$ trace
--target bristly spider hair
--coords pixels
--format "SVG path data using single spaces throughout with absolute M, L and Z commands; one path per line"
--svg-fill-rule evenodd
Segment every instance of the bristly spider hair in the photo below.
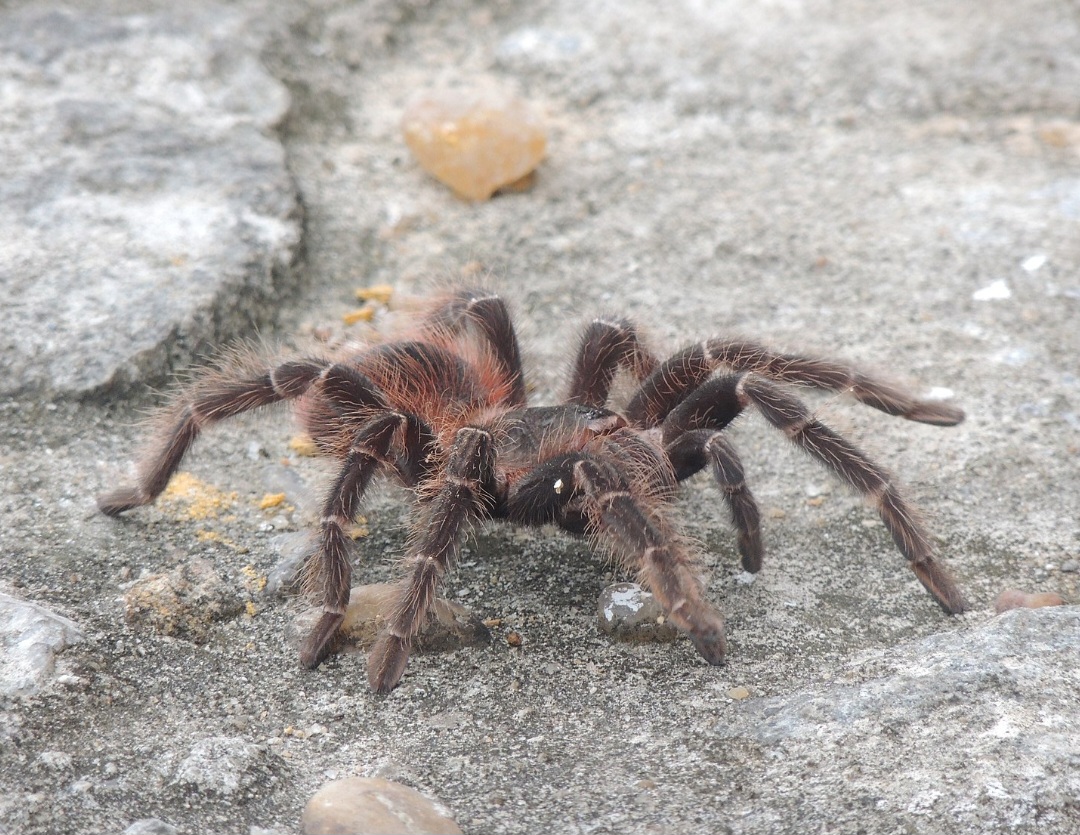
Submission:
M 110 517 L 153 501 L 163 490 L 196 437 L 210 424 L 265 405 L 292 400 L 302 425 L 323 452 L 340 462 L 322 508 L 317 545 L 304 567 L 305 586 L 322 606 L 322 615 L 301 648 L 300 663 L 314 669 L 329 653 L 349 602 L 351 567 L 348 528 L 375 473 L 385 473 L 416 492 L 416 527 L 388 619 L 367 660 L 371 689 L 386 694 L 400 682 L 414 639 L 427 619 L 441 580 L 454 563 L 468 527 L 490 519 L 531 526 L 554 524 L 605 549 L 653 593 L 667 615 L 710 664 L 719 664 L 725 655 L 724 620 L 705 596 L 699 556 L 670 520 L 677 483 L 708 467 L 733 518 L 743 569 L 757 573 L 763 561 L 759 508 L 745 482 L 739 456 L 723 431 L 744 409 L 753 408 L 796 445 L 865 497 L 874 507 L 918 579 L 948 614 L 964 612 L 965 601 L 946 568 L 936 559 L 931 538 L 892 476 L 853 445 L 817 420 L 785 383 L 843 392 L 887 414 L 939 426 L 957 425 L 965 415 L 954 406 L 922 400 L 843 364 L 810 357 L 777 353 L 752 342 L 716 337 L 693 344 L 660 362 L 627 319 L 595 319 L 585 328 L 562 405 L 529 407 L 518 344 L 507 306 L 500 297 L 483 291 L 455 290 L 439 299 L 408 336 L 335 360 L 297 358 L 268 367 L 250 359 L 196 379 L 173 404 L 139 467 L 136 484 L 99 497 L 98 508 Z M 636 389 L 620 412 L 608 407 L 610 387 L 620 369 L 636 378 Z

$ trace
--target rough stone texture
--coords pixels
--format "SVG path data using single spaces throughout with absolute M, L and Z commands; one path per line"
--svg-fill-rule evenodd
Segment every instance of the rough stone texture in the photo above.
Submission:
M 123 835 L 180 835 L 180 831 L 175 827 L 156 818 L 145 818 L 137 821 L 133 823 L 123 831 Z
M 341 655 L 309 673 L 282 637 L 300 602 L 260 595 L 256 615 L 221 623 L 203 646 L 126 625 L 121 595 L 132 579 L 202 556 L 225 578 L 265 577 L 280 560 L 273 541 L 293 529 L 259 509 L 265 463 L 289 459 L 322 500 L 334 468 L 293 454 L 284 412 L 228 422 L 205 434 L 185 468 L 238 500 L 202 540 L 205 523 L 154 505 L 113 521 L 94 514 L 91 496 L 125 476 L 138 433 L 130 424 L 153 395 L 72 403 L 23 392 L 0 403 L 0 570 L 7 590 L 76 619 L 87 638 L 60 656 L 65 671 L 33 698 L 0 703 L 0 822 L 18 835 L 123 831 L 134 820 L 155 816 L 184 832 L 298 831 L 304 804 L 325 782 L 352 774 L 393 779 L 441 799 L 464 831 L 605 833 L 952 832 L 1070 835 L 1078 830 L 1068 756 L 1080 703 L 1066 648 L 1077 640 L 1071 606 L 1018 611 L 994 620 L 993 601 L 1007 587 L 1080 600 L 1080 573 L 1063 569 L 1078 556 L 1080 217 L 1080 28 L 1075 5 L 1049 1 L 876 4 L 858 2 L 597 4 L 392 0 L 193 2 L 175 32 L 202 56 L 222 21 L 244 20 L 232 42 L 252 51 L 293 97 L 275 149 L 297 181 L 305 208 L 303 293 L 285 305 L 272 342 L 322 334 L 362 341 L 393 330 L 407 299 L 430 287 L 430 276 L 482 278 L 491 267 L 517 312 L 535 402 L 556 403 L 580 329 L 596 314 L 634 316 L 663 351 L 714 333 L 751 335 L 781 347 L 836 355 L 963 405 L 969 420 L 949 430 L 896 421 L 838 398 L 805 393 L 813 411 L 888 466 L 922 509 L 974 607 L 963 618 L 945 618 L 913 578 L 874 515 L 752 414 L 730 428 L 765 520 L 766 563 L 752 584 L 744 583 L 722 501 L 706 477 L 680 489 L 680 522 L 703 550 L 710 594 L 727 616 L 730 657 L 719 669 L 704 665 L 687 642 L 629 645 L 596 634 L 598 593 L 621 578 L 583 543 L 548 531 L 478 530 L 441 593 L 523 640 L 412 658 L 401 687 L 385 699 L 367 693 L 363 657 Z M 399 134 L 403 106 L 417 91 L 465 77 L 498 75 L 548 114 L 549 152 L 533 191 L 472 205 L 422 181 Z M 236 738 L 280 756 L 234 796 L 174 784 L 176 767 L 206 737 Z M 363 504 L 369 534 L 357 541 L 354 583 L 391 582 L 410 535 L 408 499 L 378 483 Z M 4 68 L 0 96 L 25 99 L 27 84 L 8 72 L 40 3 L 14 2 L 0 10 Z M 342 326 L 357 287 L 392 284 L 395 303 L 371 322 Z M 59 318 L 51 338 L 78 363 L 98 362 L 101 335 Z M 159 21 L 157 6 L 102 0 L 94 15 L 122 20 Z M 67 272 L 42 272 L 33 289 L 64 305 Z M 161 166 L 165 192 L 181 188 L 188 157 L 176 153 Z M 100 235 L 55 249 L 99 265 Z M 153 65 L 140 54 L 114 71 L 151 82 Z M 198 300 L 201 284 L 178 282 L 177 317 Z M 63 84 L 92 85 L 102 75 L 73 65 Z M 253 305 L 246 289 L 233 283 L 222 305 Z M 4 196 L 20 227 L 34 203 Z M 280 193 L 277 164 L 269 167 L 267 194 Z M 220 255 L 206 272 L 226 275 L 231 259 Z M 987 642 L 1021 642 L 1012 658 Z M 249 153 L 275 134 L 253 130 Z M 956 675 L 959 706 L 949 701 L 946 680 Z
M 275 757 L 263 746 L 254 744 L 238 737 L 212 737 L 199 741 L 178 766 L 173 779 L 175 784 L 193 789 L 197 792 L 231 797 L 246 794 L 257 797 L 261 792 L 260 787 L 276 769 Z
M 282 119 L 290 101 L 284 87 L 266 73 L 244 31 L 245 17 L 224 9 L 131 15 L 31 5 L 6 12 L 0 32 L 0 77 L 4 78 L 0 139 L 4 168 L 0 190 L 0 395 L 33 389 L 78 395 L 151 378 L 268 316 L 267 307 L 287 283 L 300 229 L 298 208 L 280 144 L 265 132 Z
M 422 794 L 414 789 L 382 779 L 347 778 L 334 781 L 322 787 L 312 797 L 305 808 L 302 822 L 304 835 L 364 835 L 378 833 L 389 835 L 452 835 L 463 832 L 445 812 Z
M 760 777 L 780 801 L 756 808 L 732 808 L 748 830 L 765 831 L 799 819 L 807 831 L 857 830 L 868 806 L 878 817 L 888 815 L 897 830 L 922 831 L 946 821 L 957 832 L 997 831 L 1002 824 L 1019 831 L 1073 832 L 1080 824 L 1080 728 L 1076 720 L 1075 692 L 1080 692 L 1080 670 L 1075 663 L 1080 607 L 1010 612 L 962 635 L 943 634 L 892 650 L 877 652 L 846 668 L 834 683 L 775 698 L 755 699 L 721 719 L 708 734 L 715 747 L 749 743 L 763 763 Z M 840 815 L 828 799 L 838 793 L 853 799 L 853 807 Z
M 77 624 L 38 605 L 0 592 L 0 697 L 33 696 L 50 680 L 54 672 L 56 655 L 84 637 Z

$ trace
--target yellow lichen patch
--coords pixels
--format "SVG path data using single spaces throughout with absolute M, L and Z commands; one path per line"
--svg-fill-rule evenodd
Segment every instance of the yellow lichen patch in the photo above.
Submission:
M 267 493 L 259 502 L 259 508 L 265 510 L 275 508 L 283 504 L 286 493 Z
M 245 605 L 245 611 L 248 617 L 254 617 L 257 612 L 257 608 L 253 602 L 249 600 Z
M 387 305 L 392 297 L 394 290 L 390 285 L 375 285 L 365 288 L 360 288 L 355 291 L 356 298 L 361 301 L 368 302 L 374 302 L 378 304 Z
M 241 568 L 241 573 L 246 577 L 245 584 L 248 588 L 257 592 L 261 592 L 265 589 L 268 579 L 266 575 L 260 574 L 253 565 L 249 564 Z
M 196 521 L 202 521 L 220 518 L 224 512 L 232 508 L 239 495 L 235 492 L 227 493 L 198 479 L 186 472 L 179 472 L 173 476 L 162 496 L 162 501 L 169 505 L 180 508 L 179 518 Z
M 354 523 L 345 529 L 345 533 L 350 539 L 355 540 L 368 536 L 370 531 L 367 525 L 366 517 L 360 516 Z
M 197 539 L 202 542 L 212 542 L 224 545 L 239 552 L 245 552 L 247 549 L 216 531 L 202 529 L 196 532 Z
M 319 448 L 309 436 L 305 435 L 297 435 L 290 439 L 289 444 L 289 448 L 301 456 L 312 457 L 319 455 Z
M 351 325 L 361 321 L 368 322 L 373 319 L 375 312 L 375 306 L 367 305 L 363 307 L 345 314 L 341 317 L 346 325 Z

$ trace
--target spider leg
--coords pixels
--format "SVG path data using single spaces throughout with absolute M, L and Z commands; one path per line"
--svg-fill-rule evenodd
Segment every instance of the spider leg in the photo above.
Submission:
M 755 406 L 770 424 L 784 432 L 793 443 L 821 462 L 845 482 L 872 502 L 899 549 L 920 581 L 947 613 L 958 614 L 965 610 L 966 602 L 946 568 L 936 560 L 931 540 L 915 510 L 901 495 L 891 475 L 871 460 L 853 444 L 813 418 L 806 406 L 779 386 L 757 375 L 749 374 L 739 378 L 735 386 L 735 395 L 742 407 Z
M 698 561 L 693 553 L 665 521 L 657 508 L 645 506 L 617 467 L 598 455 L 591 457 L 584 456 L 574 464 L 574 487 L 581 491 L 592 534 L 612 550 L 628 569 L 635 570 L 660 603 L 670 621 L 688 636 L 700 654 L 711 664 L 721 664 L 725 653 L 724 622 L 719 612 L 705 599 Z
M 624 319 L 610 321 L 596 319 L 585 328 L 575 362 L 566 403 L 602 408 L 606 405 L 611 385 L 617 370 L 622 367 L 629 368 L 638 380 L 642 381 L 655 371 L 658 364 L 656 359 L 641 342 L 632 323 Z
M 493 438 L 489 432 L 475 427 L 464 427 L 456 433 L 445 470 L 436 483 L 434 495 L 426 505 L 417 538 L 406 559 L 409 574 L 400 584 L 385 627 L 368 656 L 369 685 L 373 691 L 384 694 L 390 692 L 400 680 L 409 657 L 412 641 L 425 622 L 440 582 L 455 560 L 459 550 L 461 537 L 471 523 L 490 515 L 493 498 L 495 456 Z
M 513 406 L 524 406 L 526 402 L 525 380 L 518 342 L 509 311 L 505 303 L 499 296 L 476 290 L 463 290 L 457 292 L 430 317 L 429 324 L 456 332 L 468 323 L 476 328 L 490 346 L 503 371 L 511 382 L 511 391 L 506 404 Z
M 206 426 L 260 407 L 297 398 L 305 393 L 315 383 L 321 384 L 328 401 L 346 409 L 385 408 L 385 403 L 369 380 L 348 366 L 312 359 L 305 359 L 286 362 L 263 373 L 230 378 L 221 374 L 209 375 L 174 406 L 164 412 L 161 420 L 165 425 L 162 440 L 143 457 L 135 485 L 101 495 L 97 500 L 99 509 L 107 515 L 116 516 L 129 509 L 151 503 L 165 488 L 188 450 Z
M 588 534 L 602 547 L 608 548 L 627 570 L 634 572 L 655 595 L 671 622 L 688 635 L 700 654 L 711 664 L 721 664 L 725 651 L 723 617 L 704 597 L 698 562 L 692 551 L 664 519 L 657 501 L 646 494 L 627 477 L 620 457 L 600 443 L 595 450 L 562 455 L 545 462 L 519 481 L 507 502 L 507 518 L 520 524 L 542 524 L 553 522 L 575 534 Z M 654 496 L 664 494 L 666 484 L 653 489 Z
M 729 509 L 737 533 L 741 562 L 746 571 L 756 573 L 760 570 L 764 553 L 760 525 L 760 513 L 752 494 L 745 483 L 743 468 L 737 452 L 720 432 L 744 410 L 735 391 L 742 375 L 731 375 L 709 380 L 687 397 L 667 415 L 662 425 L 665 450 L 680 482 L 708 466 Z
M 665 447 L 674 467 L 677 477 L 682 480 L 708 466 L 729 510 L 736 532 L 742 567 L 748 572 L 757 573 L 761 568 L 764 554 L 758 505 L 745 482 L 743 468 L 737 452 L 718 429 L 699 429 L 683 433 Z
M 633 424 L 648 427 L 659 425 L 671 410 L 700 385 L 721 365 L 739 372 L 750 372 L 781 381 L 807 385 L 838 392 L 849 392 L 860 402 L 889 414 L 934 425 L 955 425 L 964 419 L 963 411 L 951 405 L 917 399 L 892 384 L 875 379 L 847 365 L 822 359 L 777 353 L 752 342 L 714 338 L 687 348 L 662 363 L 639 388 L 627 407 L 626 416 Z
M 163 413 L 164 431 L 158 444 L 145 455 L 140 465 L 136 484 L 101 495 L 97 501 L 99 509 L 106 515 L 115 516 L 129 509 L 151 503 L 165 488 L 193 442 L 207 425 L 264 406 L 299 397 L 322 375 L 330 372 L 335 367 L 314 359 L 303 359 L 284 363 L 259 373 L 230 377 L 220 373 L 208 376 L 206 381 L 198 384 L 172 408 Z
M 323 605 L 323 614 L 301 647 L 300 660 L 303 667 L 314 668 L 325 658 L 332 646 L 334 636 L 344 617 L 349 600 L 351 571 L 349 539 L 344 529 L 355 520 L 361 500 L 374 473 L 383 466 L 396 470 L 406 483 L 413 475 L 408 463 L 422 458 L 431 433 L 414 416 L 391 412 L 373 418 L 357 431 L 323 507 L 317 549 L 305 563 L 302 586 Z M 396 460 L 389 457 L 394 446 L 403 450 Z

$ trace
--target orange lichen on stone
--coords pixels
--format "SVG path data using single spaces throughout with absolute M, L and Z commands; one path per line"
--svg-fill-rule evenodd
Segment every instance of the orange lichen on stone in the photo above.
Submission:
M 221 518 L 222 514 L 232 508 L 238 497 L 237 492 L 226 493 L 215 487 L 203 482 L 186 472 L 179 472 L 173 476 L 161 497 L 165 504 L 183 508 L 179 516 L 187 520 L 200 521 Z
M 278 507 L 283 504 L 286 494 L 284 493 L 276 493 L 270 494 L 268 493 L 263 496 L 259 503 L 259 508 L 264 510 Z
M 372 302 L 383 305 L 388 305 L 393 295 L 394 289 L 391 285 L 383 285 L 375 285 L 364 288 L 360 288 L 355 291 L 356 298 L 360 301 L 367 302 Z
M 301 456 L 310 457 L 318 456 L 319 452 L 318 447 L 312 439 L 306 435 L 297 435 L 290 439 L 288 447 Z
M 402 120 L 402 129 L 406 143 L 422 167 L 465 199 L 486 200 L 498 189 L 520 182 L 533 171 L 544 157 L 546 149 L 546 131 L 540 120 L 521 99 L 502 92 L 483 89 L 451 90 L 423 95 L 408 105 Z
M 351 325 L 361 321 L 368 322 L 372 320 L 377 309 L 371 305 L 367 305 L 363 307 L 349 312 L 342 316 L 344 324 Z

